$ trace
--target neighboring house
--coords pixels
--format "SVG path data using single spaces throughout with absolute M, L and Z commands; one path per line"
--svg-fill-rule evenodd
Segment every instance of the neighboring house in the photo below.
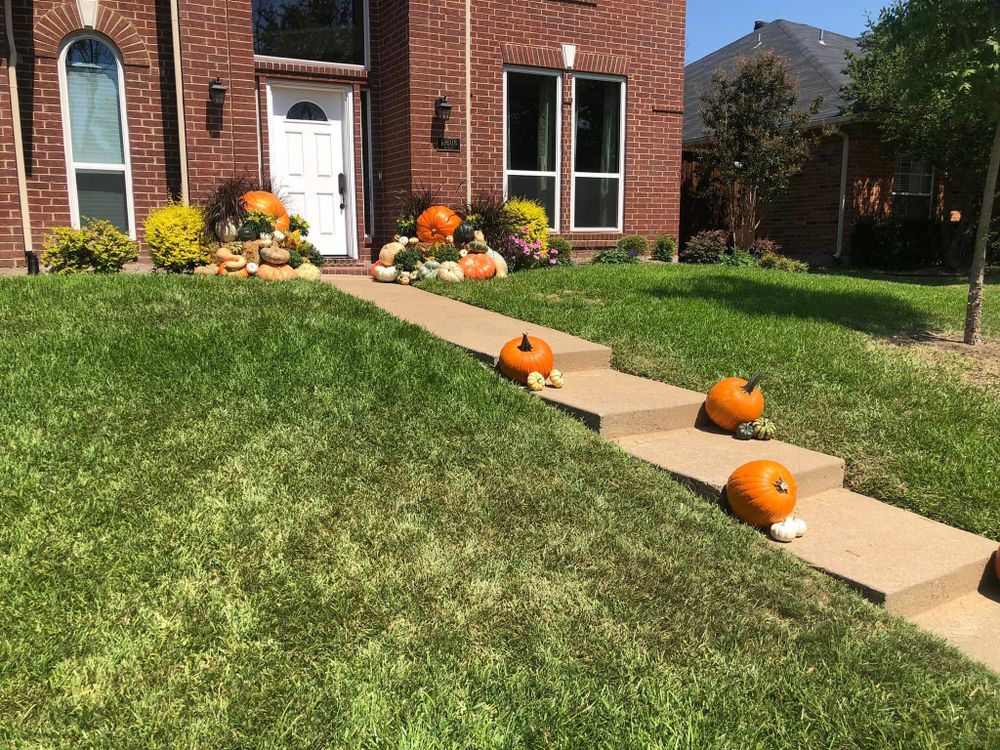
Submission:
M 846 52 L 858 52 L 858 39 L 782 19 L 768 23 L 759 20 L 750 34 L 685 67 L 685 108 L 683 133 L 685 156 L 681 235 L 683 240 L 702 229 L 720 227 L 722 220 L 709 203 L 696 195 L 695 187 L 703 176 L 698 173 L 696 147 L 705 140 L 701 115 L 701 95 L 712 87 L 712 74 L 720 68 L 731 72 L 737 59 L 770 50 L 789 60 L 791 74 L 799 80 L 798 107 L 807 108 L 819 96 L 823 97 L 822 107 L 810 122 L 817 128 L 826 126 L 834 131 L 821 139 L 803 171 L 793 179 L 788 192 L 767 206 L 758 234 L 779 242 L 788 254 L 839 257 L 849 255 L 852 230 L 859 219 L 924 219 L 948 216 L 952 210 L 968 210 L 970 195 L 959 183 L 936 171 L 929 160 L 896 153 L 881 141 L 876 123 L 845 115 L 846 104 L 840 92 L 848 80 Z
M 202 201 L 223 177 L 244 172 L 271 178 L 312 225 L 311 238 L 334 263 L 361 264 L 392 234 L 399 193 L 428 186 L 453 206 L 484 190 L 538 199 L 549 211 L 553 229 L 581 248 L 611 245 L 625 233 L 678 232 L 685 0 L 504 0 L 157 0 L 153 2 L 114 0 L 6 0 L 0 31 L 0 69 L 16 72 L 16 87 L 0 81 L 0 265 L 23 265 L 25 248 L 40 250 L 46 230 L 78 223 L 81 217 L 107 217 L 141 241 L 145 216 L 173 195 Z

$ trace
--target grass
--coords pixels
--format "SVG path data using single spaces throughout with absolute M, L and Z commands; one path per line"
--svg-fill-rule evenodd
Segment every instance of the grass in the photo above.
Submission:
M 322 285 L 158 277 L 12 279 L 0 281 L 0 388 L 0 633 L 0 745 L 22 748 L 759 748 L 994 747 L 1000 745 L 1000 679 L 781 552 L 653 469 L 626 455 L 442 342 Z
M 884 341 L 899 332 L 960 330 L 964 320 L 965 287 L 716 267 L 642 266 L 618 268 L 594 267 L 515 274 L 503 283 L 447 285 L 435 281 L 431 290 L 612 346 L 617 368 L 705 392 L 719 378 L 765 371 L 766 412 L 778 422 L 780 438 L 847 459 L 847 483 L 856 490 L 993 539 L 1000 538 L 1000 501 L 994 489 L 1000 485 L 1000 400 L 995 391 L 974 386 L 954 364 L 933 363 Z M 1000 293 L 989 287 L 985 303 L 985 329 L 994 335 L 1000 330 Z

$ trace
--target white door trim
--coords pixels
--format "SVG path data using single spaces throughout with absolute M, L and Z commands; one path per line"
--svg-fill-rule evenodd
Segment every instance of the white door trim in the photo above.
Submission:
M 343 101 L 344 122 L 342 123 L 344 172 L 347 185 L 345 196 L 345 217 L 347 257 L 356 259 L 358 255 L 357 195 L 355 157 L 355 117 L 353 95 L 353 87 L 349 85 L 307 83 L 280 79 L 268 79 L 266 83 L 266 96 L 268 119 L 269 172 L 274 179 L 274 141 L 279 132 L 279 119 L 274 109 L 273 89 L 296 90 L 304 93 L 313 92 L 325 94 L 339 94 Z M 345 257 L 334 255 L 330 257 Z

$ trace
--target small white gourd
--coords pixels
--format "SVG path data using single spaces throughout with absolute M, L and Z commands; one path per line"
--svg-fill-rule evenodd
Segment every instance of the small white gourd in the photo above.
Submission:
M 545 378 L 540 372 L 531 372 L 528 376 L 527 381 L 527 385 L 530 390 L 534 392 L 538 392 L 543 390 L 545 386 Z
M 550 373 L 549 380 L 552 386 L 557 389 L 563 388 L 565 384 L 565 379 L 562 372 L 554 368 Z
M 401 272 L 398 276 L 397 280 L 399 284 L 404 285 L 410 285 L 411 281 L 411 272 Z
M 272 240 L 277 243 L 283 242 L 286 236 L 284 233 L 279 230 L 275 230 L 272 235 Z
M 246 269 L 250 275 L 254 275 L 257 273 L 259 266 L 257 263 L 251 262 L 246 263 Z
M 784 519 L 786 520 L 773 524 L 770 528 L 770 533 L 773 539 L 779 542 L 786 543 L 792 542 L 796 537 L 796 525 L 794 519 Z

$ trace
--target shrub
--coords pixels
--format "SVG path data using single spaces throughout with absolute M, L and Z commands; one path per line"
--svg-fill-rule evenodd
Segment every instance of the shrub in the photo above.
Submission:
M 287 247 L 286 249 L 289 254 L 289 261 L 288 265 L 295 269 L 299 268 L 304 262 L 306 262 L 299 250 L 293 247 Z
M 408 248 L 397 253 L 395 257 L 394 264 L 399 271 L 411 272 L 415 270 L 417 266 L 423 259 L 423 255 L 420 250 L 413 248 Z
M 426 257 L 434 257 L 438 262 L 442 263 L 450 261 L 457 262 L 461 259 L 460 251 L 452 245 L 440 244 L 429 246 L 425 253 Z
M 416 220 L 414 216 L 410 215 L 408 215 L 397 218 L 395 224 L 396 234 L 400 236 L 411 237 L 416 236 Z
M 748 251 L 743 250 L 739 248 L 733 248 L 731 252 L 723 253 L 720 258 L 719 263 L 723 265 L 738 267 L 757 267 L 757 262 L 753 255 Z
M 212 232 L 217 225 L 232 224 L 239 227 L 247 212 L 241 196 L 250 191 L 261 190 L 273 192 L 271 183 L 266 180 L 262 182 L 255 177 L 248 174 L 244 174 L 225 179 L 216 188 L 210 196 L 205 206 L 204 217 L 205 226 Z
M 309 223 L 301 216 L 297 214 L 293 214 L 289 216 L 289 232 L 298 232 L 301 237 L 308 237 L 310 229 Z
M 765 269 L 801 273 L 809 272 L 809 264 L 770 251 L 766 251 L 758 261 L 759 268 Z
M 256 238 L 261 234 L 269 234 L 274 232 L 274 221 L 272 217 L 265 213 L 260 211 L 250 211 L 245 214 L 243 225 L 252 229 Z
M 727 250 L 728 242 L 728 234 L 723 230 L 711 230 L 702 232 L 692 237 L 686 244 L 679 254 L 679 261 L 683 263 L 708 264 L 718 263 L 723 255 Z
M 652 257 L 653 260 L 668 262 L 673 262 L 677 247 L 677 242 L 675 238 L 669 235 L 661 234 L 656 237 Z
M 574 265 L 572 257 L 572 245 L 570 241 L 564 237 L 554 236 L 549 238 L 549 245 L 550 255 L 554 250 L 556 254 L 557 265 L 568 266 Z
M 197 266 L 210 262 L 211 254 L 205 242 L 205 228 L 203 211 L 197 207 L 176 203 L 157 209 L 150 214 L 145 223 L 145 235 L 151 259 L 156 266 L 171 272 L 190 272 Z
M 93 220 L 80 229 L 65 227 L 56 228 L 45 237 L 43 254 L 41 260 L 51 273 L 68 274 L 84 272 L 119 273 L 126 263 L 134 261 L 138 258 L 137 245 L 109 222 L 102 220 Z
M 760 259 L 766 254 L 781 255 L 782 246 L 776 242 L 766 238 L 756 238 L 749 249 L 750 254 L 756 259 Z
M 511 269 L 514 270 L 515 249 L 511 239 L 515 232 L 515 227 L 508 212 L 505 198 L 500 194 L 482 190 L 473 199 L 459 210 L 460 215 L 484 234 L 486 243 L 494 250 L 507 259 Z
M 648 241 L 644 236 L 638 235 L 628 235 L 621 238 L 617 243 L 616 247 L 625 251 L 634 258 L 647 255 L 649 252 L 649 245 Z
M 892 220 L 876 222 L 869 220 L 862 220 L 855 225 L 851 246 L 851 259 L 853 264 L 860 267 L 884 270 L 911 270 L 943 265 L 943 252 L 941 222 L 929 220 L 904 221 Z
M 505 205 L 505 210 L 509 218 L 509 223 L 528 243 L 540 242 L 540 251 L 547 251 L 548 247 L 549 221 L 544 208 L 538 203 L 531 200 L 515 198 L 507 201 Z
M 297 249 L 303 259 L 321 268 L 324 264 L 321 253 L 319 251 L 313 244 L 304 240 L 299 243 Z
M 637 262 L 636 257 L 626 250 L 619 246 L 606 249 L 596 254 L 591 261 L 595 264 L 627 264 Z

